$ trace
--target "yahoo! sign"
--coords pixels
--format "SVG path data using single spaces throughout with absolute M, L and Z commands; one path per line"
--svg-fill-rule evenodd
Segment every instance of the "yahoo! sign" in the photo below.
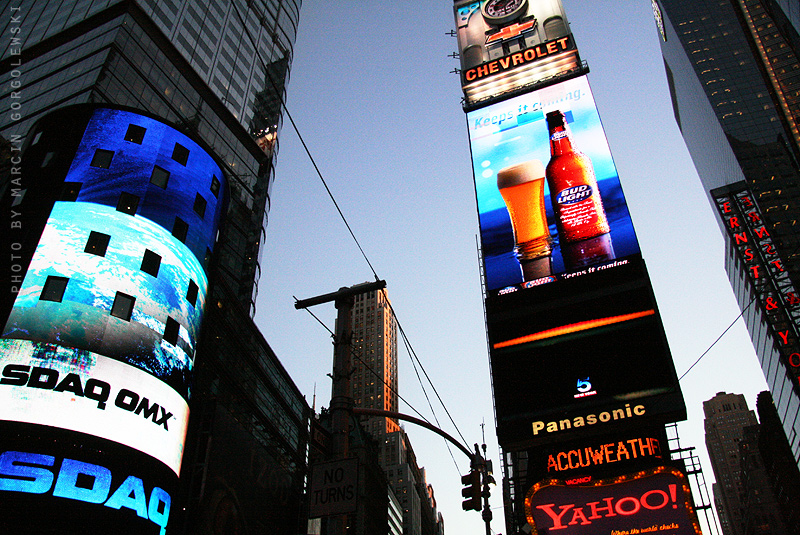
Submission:
M 657 468 L 577 486 L 558 480 L 546 480 L 536 484 L 528 492 L 525 499 L 525 512 L 533 534 L 557 532 L 563 530 L 571 535 L 605 533 L 631 534 L 667 531 L 672 535 L 702 535 L 692 504 L 689 485 L 684 474 L 675 468 L 667 467 Z

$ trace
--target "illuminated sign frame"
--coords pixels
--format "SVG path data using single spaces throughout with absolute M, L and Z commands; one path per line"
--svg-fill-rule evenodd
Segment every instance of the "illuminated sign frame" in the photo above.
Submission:
M 539 528 L 544 528 L 543 534 L 569 528 L 569 533 L 573 535 L 598 533 L 598 529 L 614 527 L 613 533 L 621 535 L 655 532 L 668 529 L 676 535 L 703 535 L 692 503 L 690 487 L 685 475 L 674 467 L 661 466 L 655 468 L 579 485 L 568 485 L 565 481 L 554 479 L 544 480 L 532 486 L 525 496 L 525 515 L 534 535 L 540 534 Z M 643 490 L 641 496 L 627 495 L 620 497 L 611 494 L 615 487 L 638 493 Z M 667 491 L 660 488 L 645 489 L 647 483 L 660 483 L 664 485 L 667 480 L 676 483 L 666 483 Z M 613 526 L 605 525 L 601 528 L 594 524 L 603 522 L 607 517 L 620 517 L 613 520 Z M 534 506 L 534 498 L 541 493 L 547 496 L 543 504 Z M 563 499 L 569 498 L 572 503 L 556 504 L 554 496 Z M 536 519 L 541 519 L 538 528 Z M 543 523 L 549 523 L 549 529 Z M 584 505 L 576 507 L 579 502 Z
M 586 76 L 581 76 L 501 101 L 467 113 L 480 230 L 486 299 L 486 314 L 493 379 L 498 438 L 504 447 L 552 441 L 584 434 L 597 434 L 601 429 L 654 421 L 664 423 L 685 418 L 685 408 L 665 335 L 617 171 Z M 585 150 L 591 162 L 610 231 L 599 236 L 567 243 L 560 236 L 549 182 L 543 188 L 543 203 L 551 248 L 544 258 L 535 258 L 536 268 L 529 272 L 530 262 L 519 256 L 509 207 L 500 189 L 498 176 L 525 165 L 548 162 L 552 155 L 546 115 L 556 111 L 562 112 L 577 150 Z M 652 356 L 645 367 L 643 354 Z M 658 362 L 659 373 L 654 372 L 653 362 Z
M 538 83 L 563 77 L 575 75 L 585 71 L 572 37 L 563 7 L 560 2 L 546 2 L 539 0 L 520 1 L 506 7 L 502 15 L 493 16 L 487 13 L 487 6 L 494 0 L 455 0 L 454 7 L 455 22 L 461 62 L 461 80 L 466 103 L 464 107 L 471 107 Z

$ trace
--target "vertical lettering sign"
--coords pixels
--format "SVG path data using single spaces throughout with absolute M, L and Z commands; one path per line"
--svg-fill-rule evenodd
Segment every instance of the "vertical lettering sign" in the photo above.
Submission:
M 454 11 L 461 66 L 462 87 L 466 100 L 467 107 L 488 99 L 546 80 L 551 80 L 562 74 L 579 71 L 581 63 L 560 1 L 522 0 L 455 0 Z
M 739 191 L 715 194 L 716 206 L 724 224 L 734 250 L 745 267 L 747 278 L 755 294 L 760 308 L 771 329 L 783 363 L 795 389 L 800 391 L 800 345 L 798 333 L 797 322 L 800 317 L 800 298 L 783 266 L 751 192 L 746 188 Z

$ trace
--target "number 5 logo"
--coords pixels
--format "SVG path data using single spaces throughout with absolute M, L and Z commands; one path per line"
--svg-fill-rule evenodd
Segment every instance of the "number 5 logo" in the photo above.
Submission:
M 582 393 L 587 392 L 591 390 L 592 386 L 589 380 L 588 376 L 586 379 L 578 379 L 577 384 L 577 390 Z

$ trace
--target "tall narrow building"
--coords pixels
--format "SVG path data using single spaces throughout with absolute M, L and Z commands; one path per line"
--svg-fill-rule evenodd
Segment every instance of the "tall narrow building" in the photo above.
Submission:
M 352 315 L 353 337 L 352 343 L 353 353 L 353 396 L 357 407 L 398 412 L 398 362 L 397 325 L 386 290 L 382 290 L 357 295 L 354 303 Z M 373 418 L 363 418 L 363 425 L 377 441 L 385 435 L 399 430 L 397 418 Z
M 720 392 L 713 398 L 703 403 L 704 415 L 705 440 L 716 481 L 713 488 L 715 502 L 724 535 L 742 535 L 743 518 L 742 513 L 741 492 L 743 487 L 739 445 L 743 438 L 745 427 L 758 425 L 754 412 L 749 409 L 743 395 Z
M 353 396 L 356 407 L 398 412 L 398 325 L 391 306 L 386 289 L 356 295 L 352 313 Z M 379 445 L 379 462 L 401 507 L 404 533 L 425 533 L 438 534 L 443 531 L 444 521 L 436 509 L 435 502 L 431 497 L 434 490 L 427 484 L 424 468 L 419 466 L 409 438 L 396 419 L 389 417 L 363 417 L 360 422 Z
M 800 16 L 796 3 L 783 0 L 652 0 L 675 117 L 726 240 L 725 267 L 749 331 L 796 463 L 800 466 L 800 295 L 800 136 L 800 36 Z

